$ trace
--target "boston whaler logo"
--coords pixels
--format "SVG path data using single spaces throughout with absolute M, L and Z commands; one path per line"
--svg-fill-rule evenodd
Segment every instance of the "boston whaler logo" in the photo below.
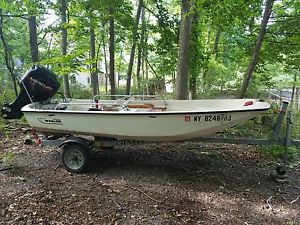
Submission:
M 62 121 L 60 120 L 62 119 L 55 119 L 41 118 L 37 118 L 41 123 L 46 124 L 59 125 L 63 125 Z

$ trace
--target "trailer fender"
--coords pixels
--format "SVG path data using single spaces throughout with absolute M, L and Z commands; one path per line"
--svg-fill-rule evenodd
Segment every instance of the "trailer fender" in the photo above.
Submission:
M 63 147 L 69 144 L 77 144 L 84 148 L 84 149 L 88 150 L 90 147 L 90 142 L 87 140 L 83 138 L 79 137 L 71 136 L 60 144 L 59 147 Z

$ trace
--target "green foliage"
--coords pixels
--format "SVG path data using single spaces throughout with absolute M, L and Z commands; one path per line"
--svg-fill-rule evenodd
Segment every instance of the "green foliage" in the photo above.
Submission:
M 225 137 L 234 138 L 255 138 L 259 139 L 268 138 L 271 136 L 273 131 L 271 127 L 269 127 L 265 126 L 260 123 L 261 118 L 256 118 L 256 119 L 248 121 L 246 123 L 238 125 L 233 128 L 228 129 L 224 131 L 224 135 Z M 285 153 L 285 149 L 283 146 L 271 145 L 260 145 L 259 148 L 264 154 L 277 158 L 283 158 Z M 300 152 L 298 148 L 294 146 L 290 146 L 288 150 L 288 158 L 291 162 L 295 162 L 297 161 L 300 154 Z M 292 136 L 293 138 L 296 133 L 298 137 L 300 132 L 299 122 L 296 121 L 298 120 L 293 120 L 297 123 L 297 127 L 294 126 L 292 132 Z M 283 130 L 285 130 L 285 126 L 283 123 Z M 299 117 L 300 113 L 296 115 Z
M 285 148 L 282 146 L 275 146 L 277 145 L 271 146 L 266 145 L 262 145 L 261 144 L 260 149 L 264 154 L 269 155 L 276 158 L 284 158 L 285 152 Z M 288 160 L 292 162 L 294 162 L 299 159 L 298 158 L 299 154 L 300 154 L 299 149 L 298 149 L 294 146 L 290 146 L 288 150 Z
M 292 137 L 297 138 L 295 139 L 300 139 L 300 111 L 298 111 L 294 110 L 292 114 L 292 122 L 293 120 L 292 129 Z
M 13 152 L 9 151 L 8 152 L 0 153 L 0 161 L 4 163 L 4 165 L 8 166 L 13 165 L 15 157 L 15 154 Z
M 171 72 L 176 70 L 177 52 L 178 45 L 179 25 L 179 20 L 178 16 L 174 15 L 173 9 L 168 7 L 168 3 L 161 1 L 155 1 L 154 8 L 156 14 L 157 24 L 148 26 L 149 32 L 152 32 L 153 38 L 154 39 L 153 44 L 149 44 L 149 49 L 155 53 L 153 57 L 154 64 L 157 70 L 158 74 L 162 76 L 165 75 L 169 75 Z
M 235 127 L 228 129 L 224 132 L 225 136 L 228 137 L 236 137 L 234 138 L 243 137 L 264 138 L 268 138 L 272 133 L 272 129 L 270 127 L 264 126 L 261 122 L 261 118 L 259 117 L 248 121 L 243 124 L 236 125 Z
M 91 95 L 92 92 L 90 88 L 87 88 L 79 84 L 72 84 L 71 87 L 73 91 L 72 90 L 72 95 L 71 97 L 75 99 L 91 99 L 92 96 Z
M 277 158 L 282 157 L 284 156 L 284 152 L 285 150 L 283 146 L 278 146 L 274 145 L 274 146 L 261 145 L 260 148 L 260 149 L 264 154 Z
M 5 87 L 8 87 L 4 84 L 2 85 L 0 85 L 0 107 L 2 106 L 4 102 L 10 102 L 14 100 L 15 99 L 15 95 L 13 90 Z
M 3 136 L 1 137 L 6 137 L 11 133 L 7 130 L 5 121 L 0 115 L 0 137 Z
M 125 95 L 126 91 L 126 88 L 124 87 L 119 87 L 117 88 L 116 89 L 116 95 Z M 135 92 L 134 87 L 132 91 L 133 92 Z

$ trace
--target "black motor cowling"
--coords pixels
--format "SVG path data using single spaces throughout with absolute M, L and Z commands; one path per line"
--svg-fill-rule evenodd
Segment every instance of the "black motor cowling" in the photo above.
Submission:
M 51 98 L 58 90 L 60 86 L 59 81 L 58 83 L 57 77 L 52 71 L 44 67 L 35 65 L 24 75 L 19 83 L 20 88 L 20 92 L 16 100 L 12 103 L 5 103 L 1 110 L 1 114 L 7 119 L 18 119 L 22 117 L 23 113 L 21 112 L 21 108 L 26 105 L 32 102 L 38 102 L 47 100 Z

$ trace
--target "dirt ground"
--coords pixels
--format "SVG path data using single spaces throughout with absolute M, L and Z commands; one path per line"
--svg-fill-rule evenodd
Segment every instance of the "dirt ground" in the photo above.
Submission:
M 118 147 L 113 150 L 102 150 L 91 163 L 87 172 L 82 174 L 71 174 L 65 171 L 60 165 L 60 154 L 59 149 L 38 147 L 24 144 L 25 135 L 17 128 L 11 137 L 1 137 L 0 146 L 0 154 L 9 151 L 15 154 L 13 169 L 0 171 L 0 224 L 144 224 L 242 224 L 246 225 L 255 224 L 284 224 L 291 225 L 300 224 L 300 170 L 299 166 L 293 169 L 289 174 L 289 183 L 278 183 L 269 176 L 274 171 L 275 163 L 274 159 L 265 156 L 252 146 L 220 144 L 184 143 L 177 144 L 171 143 L 142 145 L 138 146 Z M 0 161 L 0 170 L 8 167 Z

